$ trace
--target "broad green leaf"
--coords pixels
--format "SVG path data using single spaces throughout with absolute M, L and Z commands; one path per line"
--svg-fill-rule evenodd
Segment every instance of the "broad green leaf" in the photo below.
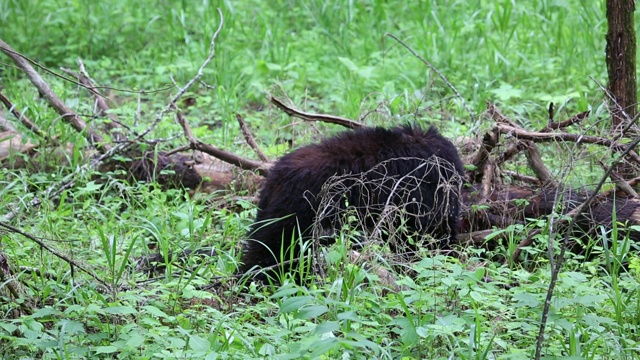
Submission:
M 308 306 L 303 308 L 299 310 L 298 314 L 296 316 L 297 319 L 309 319 L 317 317 L 329 311 L 328 307 L 324 305 L 311 305 L 313 306 Z
M 280 307 L 280 313 L 289 313 L 298 310 L 303 306 L 310 302 L 313 298 L 310 296 L 299 296 L 285 299 L 282 303 Z
M 115 346 L 99 346 L 94 349 L 94 350 L 96 354 L 111 354 L 116 352 L 120 350 Z

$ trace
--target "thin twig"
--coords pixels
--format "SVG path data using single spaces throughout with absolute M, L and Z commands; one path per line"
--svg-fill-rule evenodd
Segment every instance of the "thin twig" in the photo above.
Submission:
M 107 289 L 108 292 L 111 292 L 111 288 L 109 284 L 105 282 L 102 278 L 89 269 L 83 266 L 59 252 L 34 236 L 23 231 L 17 228 L 5 223 L 0 221 L 0 226 L 5 228 L 14 233 L 19 234 L 35 242 L 42 247 L 55 256 L 66 262 L 71 266 L 79 269 L 87 274 Z
M 55 141 L 51 138 L 43 131 L 30 119 L 25 115 L 17 110 L 16 105 L 12 104 L 10 100 L 1 93 L 0 94 L 0 100 L 5 106 L 18 120 L 30 130 L 38 136 L 45 139 L 50 142 L 55 144 Z
M 192 149 L 192 146 L 189 144 L 185 145 L 183 145 L 179 147 L 169 151 L 164 155 L 166 156 L 170 156 L 177 153 L 188 150 Z
M 544 341 L 544 335 L 554 290 L 557 282 L 558 276 L 562 267 L 565 253 L 567 248 L 577 220 L 588 207 L 599 197 L 598 193 L 620 161 L 636 147 L 640 142 L 640 137 L 636 137 L 626 148 L 617 159 L 615 159 L 604 174 L 588 199 L 581 204 L 575 209 L 566 214 L 570 217 L 569 225 L 565 232 L 563 242 L 560 252 L 556 260 L 556 263 L 552 270 L 551 279 L 547 293 L 543 310 L 536 346 L 535 358 L 539 359 L 541 354 Z
M 197 71 L 196 75 L 182 88 L 173 96 L 163 110 L 158 113 L 151 125 L 136 137 L 133 141 L 135 142 L 141 139 L 154 129 L 162 120 L 166 114 L 172 110 L 179 99 L 203 76 L 203 72 L 206 67 L 211 62 L 215 55 L 215 43 L 224 23 L 222 11 L 218 8 L 220 20 L 219 26 L 211 38 L 208 57 L 206 58 Z
M 269 162 L 269 159 L 260 148 L 256 142 L 252 134 L 248 128 L 244 120 L 240 114 L 236 114 L 236 118 L 240 126 L 242 132 L 248 145 L 252 148 L 258 157 L 264 162 Z
M 590 79 L 595 82 L 598 86 L 605 94 L 615 109 L 611 112 L 618 114 L 623 114 L 624 119 L 627 123 L 626 127 L 619 133 L 614 135 L 612 139 L 613 141 L 617 141 L 618 139 L 623 137 L 632 127 L 637 129 L 636 119 L 632 119 L 622 107 L 618 102 L 615 96 L 610 92 L 608 88 L 603 85 L 597 80 L 593 76 L 589 76 Z
M 434 66 L 428 61 L 418 54 L 410 47 L 404 42 L 394 35 L 390 33 L 386 33 L 385 35 L 393 39 L 404 47 L 413 55 L 426 65 L 440 77 L 446 84 L 456 95 L 460 99 L 462 104 L 465 109 L 469 114 L 473 123 L 475 123 L 475 117 L 471 109 L 464 98 L 450 81 Z
M 78 59 L 78 63 L 80 70 L 80 74 L 74 72 L 65 68 L 61 68 L 62 71 L 76 78 L 83 86 L 86 89 L 94 96 L 96 103 L 96 116 L 101 117 L 106 117 L 111 121 L 106 123 L 107 130 L 112 130 L 120 127 L 121 124 L 114 114 L 110 112 L 110 108 L 106 101 L 104 96 L 100 93 L 99 89 L 90 78 L 84 64 L 81 59 Z

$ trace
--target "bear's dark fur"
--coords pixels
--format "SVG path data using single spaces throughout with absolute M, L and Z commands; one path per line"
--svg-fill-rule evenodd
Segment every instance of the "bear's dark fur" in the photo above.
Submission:
M 439 134 L 434 127 L 424 130 L 415 126 L 406 126 L 391 129 L 377 128 L 363 128 L 343 133 L 318 143 L 300 148 L 284 156 L 272 167 L 266 180 L 261 189 L 256 220 L 248 234 L 241 257 L 240 273 L 245 273 L 254 268 L 268 267 L 289 259 L 289 247 L 294 246 L 294 257 L 298 256 L 300 234 L 304 240 L 310 238 L 312 226 L 317 219 L 323 228 L 338 229 L 340 224 L 331 224 L 337 217 L 315 218 L 324 184 L 335 176 L 348 175 L 361 176 L 356 187 L 353 180 L 343 194 L 333 195 L 344 206 L 344 200 L 359 213 L 366 211 L 367 223 L 372 222 L 372 216 L 380 215 L 381 209 L 389 204 L 408 209 L 410 214 L 416 214 L 405 225 L 410 231 L 428 235 L 446 242 L 455 236 L 459 207 L 458 195 L 462 180 L 463 166 L 456 149 L 451 142 Z M 395 179 L 413 187 L 407 195 L 389 197 L 393 184 L 386 179 Z M 426 161 L 440 163 L 440 166 L 425 166 Z M 382 162 L 385 170 L 380 172 L 376 168 Z M 443 182 L 450 184 L 449 188 L 441 186 Z

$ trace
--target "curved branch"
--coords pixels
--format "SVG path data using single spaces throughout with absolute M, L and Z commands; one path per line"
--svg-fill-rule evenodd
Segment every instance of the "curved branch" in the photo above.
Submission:
M 104 143 L 104 138 L 87 127 L 86 123 L 57 96 L 35 69 L 31 66 L 30 62 L 26 60 L 25 56 L 13 50 L 10 46 L 0 39 L 0 50 L 12 59 L 17 66 L 24 72 L 41 94 L 63 119 L 73 127 L 77 131 L 81 133 L 85 133 L 87 140 L 101 152 L 107 151 L 112 147 Z
M 501 133 L 510 135 L 518 139 L 536 142 L 566 141 L 580 143 L 586 143 L 604 146 L 609 148 L 613 151 L 618 152 L 623 152 L 635 162 L 640 164 L 640 156 L 634 151 L 626 151 L 628 147 L 625 145 L 612 140 L 600 137 L 587 135 L 568 133 L 531 132 L 511 126 L 502 124 L 497 124 L 498 129 Z
M 269 101 L 288 115 L 294 117 L 307 121 L 313 122 L 318 121 L 322 122 L 335 124 L 340 125 L 346 127 L 350 129 L 354 129 L 363 127 L 364 125 L 353 120 L 341 117 L 328 115 L 324 114 L 319 114 L 304 112 L 297 109 L 293 107 L 285 105 L 282 101 L 272 96 L 269 96 Z
M 17 228 L 5 223 L 0 221 L 0 226 L 14 233 L 19 234 L 33 241 L 42 247 L 55 256 L 68 263 L 71 267 L 75 267 L 84 272 L 90 276 L 108 290 L 110 290 L 111 286 L 95 273 L 72 259 L 59 252 L 34 236 L 23 231 Z

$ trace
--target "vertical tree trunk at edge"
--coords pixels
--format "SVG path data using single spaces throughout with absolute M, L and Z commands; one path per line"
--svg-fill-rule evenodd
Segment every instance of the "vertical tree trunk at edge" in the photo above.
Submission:
M 608 23 L 608 31 L 606 37 L 606 59 L 609 83 L 608 88 L 611 94 L 628 116 L 633 119 L 637 114 L 636 59 L 636 38 L 634 24 L 635 0 L 606 0 L 606 15 Z M 625 118 L 618 107 L 614 105 L 611 109 L 612 113 L 612 128 L 616 129 L 623 123 Z

